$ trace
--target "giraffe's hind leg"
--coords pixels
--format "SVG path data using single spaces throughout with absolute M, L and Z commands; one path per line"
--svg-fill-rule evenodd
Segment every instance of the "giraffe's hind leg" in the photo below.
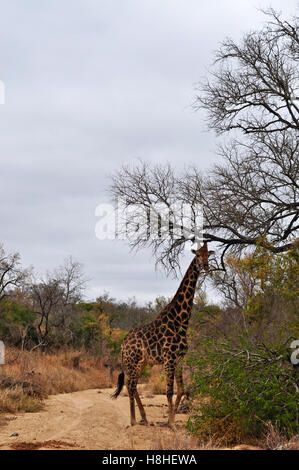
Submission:
M 142 423 L 147 425 L 148 423 L 145 411 L 142 403 L 137 389 L 138 379 L 141 373 L 142 369 L 142 364 L 134 370 L 134 374 L 129 375 L 127 386 L 130 402 L 131 425 L 133 426 L 136 424 L 135 403 L 135 399 L 138 406 L 142 421 Z
M 134 398 L 137 391 L 137 379 L 129 376 L 127 383 L 127 387 L 129 396 L 130 406 L 130 414 L 131 426 L 133 426 L 136 424 L 135 405 L 135 400 Z

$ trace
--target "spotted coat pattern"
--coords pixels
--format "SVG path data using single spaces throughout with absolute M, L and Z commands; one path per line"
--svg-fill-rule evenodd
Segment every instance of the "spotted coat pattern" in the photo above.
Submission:
M 157 318 L 147 325 L 132 329 L 124 339 L 121 349 L 123 369 L 127 376 L 127 385 L 130 401 L 131 425 L 136 424 L 134 398 L 139 408 L 143 423 L 147 425 L 147 418 L 137 390 L 138 379 L 146 365 L 163 364 L 166 374 L 168 409 L 169 416 L 168 423 L 173 428 L 175 416 L 183 393 L 183 384 L 182 371 L 178 366 L 187 351 L 187 330 L 192 308 L 195 290 L 198 277 L 202 268 L 208 271 L 208 256 L 212 253 L 207 250 L 206 241 L 201 249 L 194 251 L 195 255 L 172 301 L 158 314 Z M 175 405 L 172 401 L 173 394 L 174 376 L 176 379 L 178 391 Z

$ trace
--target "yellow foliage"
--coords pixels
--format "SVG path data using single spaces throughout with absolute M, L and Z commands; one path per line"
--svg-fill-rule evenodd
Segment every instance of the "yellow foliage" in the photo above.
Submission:
M 109 318 L 107 314 L 101 313 L 98 318 L 98 319 L 102 333 L 105 338 L 110 338 L 111 334 L 111 329 L 109 325 Z

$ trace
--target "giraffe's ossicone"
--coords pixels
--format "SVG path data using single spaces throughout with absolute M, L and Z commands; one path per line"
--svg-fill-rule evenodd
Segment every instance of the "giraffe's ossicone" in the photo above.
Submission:
M 117 398 L 123 387 L 126 374 L 127 378 L 127 385 L 130 402 L 131 425 L 136 424 L 135 409 L 135 399 L 139 409 L 143 423 L 147 425 L 147 418 L 137 390 L 138 379 L 146 365 L 163 364 L 165 371 L 167 387 L 166 391 L 169 415 L 168 424 L 172 427 L 184 391 L 183 386 L 182 370 L 177 366 L 187 351 L 187 330 L 192 308 L 197 281 L 201 270 L 208 271 L 208 257 L 212 252 L 208 250 L 206 241 L 203 246 L 196 251 L 194 251 L 195 255 L 175 295 L 170 303 L 164 307 L 155 320 L 148 324 L 131 330 L 124 339 L 121 350 L 123 372 L 119 375 L 117 388 L 112 398 Z M 174 376 L 176 377 L 177 387 L 177 396 L 174 406 L 172 401 L 173 395 Z

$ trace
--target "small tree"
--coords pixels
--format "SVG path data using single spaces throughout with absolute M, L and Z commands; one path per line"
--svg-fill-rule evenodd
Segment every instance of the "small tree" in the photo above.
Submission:
M 77 303 L 81 300 L 84 286 L 86 281 L 84 278 L 81 265 L 70 258 L 68 258 L 63 265 L 51 274 L 48 274 L 46 278 L 31 285 L 30 292 L 33 310 L 39 319 L 37 326 L 39 340 L 41 345 L 46 346 L 50 331 L 54 328 L 64 331 L 67 327 L 66 322 L 67 318 L 71 316 L 72 311 Z
M 7 254 L 4 249 L 3 245 L 0 244 L 0 301 L 8 296 L 9 292 L 12 292 L 16 288 L 23 288 L 30 275 L 30 269 L 23 269 L 21 266 L 20 257 L 19 253 L 13 253 Z

